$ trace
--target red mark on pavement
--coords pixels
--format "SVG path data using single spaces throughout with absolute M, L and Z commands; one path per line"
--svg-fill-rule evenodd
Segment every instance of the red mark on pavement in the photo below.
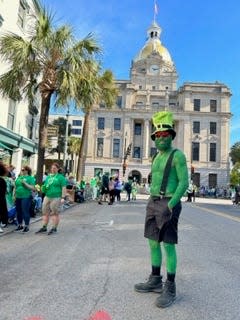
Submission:
M 44 320 L 42 317 L 38 316 L 34 316 L 26 318 L 23 320 Z
M 101 310 L 102 311 L 98 311 L 93 315 L 91 316 L 89 320 L 112 320 L 112 319 L 109 314 L 105 311 Z

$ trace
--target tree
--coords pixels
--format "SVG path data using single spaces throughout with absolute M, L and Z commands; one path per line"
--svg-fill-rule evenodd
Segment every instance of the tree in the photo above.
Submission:
M 117 88 L 115 84 L 113 75 L 110 70 L 106 70 L 101 74 L 100 66 L 92 63 L 91 72 L 91 82 L 83 83 L 82 88 L 81 86 L 82 91 L 81 96 L 84 98 L 82 99 L 83 105 L 83 110 L 85 114 L 82 137 L 82 141 L 79 153 L 77 172 L 77 180 L 80 180 L 84 174 L 84 166 L 86 155 L 86 151 L 88 139 L 89 119 L 91 111 L 92 111 L 93 105 L 102 102 L 107 108 L 111 108 L 115 103 L 118 92 Z
M 230 176 L 230 184 L 234 186 L 240 185 L 240 162 L 236 162 L 234 166 L 231 171 Z
M 39 15 L 34 21 L 29 33 L 25 38 L 13 33 L 7 33 L 0 38 L 0 54 L 4 61 L 9 64 L 9 70 L 0 77 L 0 91 L 4 97 L 19 101 L 26 95 L 30 105 L 34 105 L 37 92 L 40 92 L 41 104 L 39 131 L 38 158 L 37 171 L 36 175 L 38 184 L 42 182 L 43 169 L 45 149 L 47 142 L 47 126 L 51 99 L 54 95 L 56 105 L 67 106 L 71 100 L 75 103 L 77 107 L 81 107 L 86 98 L 80 95 L 84 93 L 82 85 L 91 87 L 92 81 L 91 70 L 92 62 L 95 58 L 94 54 L 100 52 L 100 49 L 92 34 L 77 42 L 74 36 L 71 27 L 64 25 L 59 27 L 55 27 L 53 21 L 53 16 L 41 7 Z
M 69 152 L 71 156 L 72 164 L 74 163 L 74 166 L 72 166 L 71 171 L 75 172 L 74 168 L 75 166 L 75 162 L 74 157 L 76 160 L 77 155 L 79 155 L 80 148 L 81 144 L 81 139 L 76 137 L 69 137 L 68 144 L 68 152 Z
M 58 159 L 59 161 L 61 157 L 61 153 L 64 153 L 66 129 L 66 120 L 64 117 L 60 117 L 56 119 L 55 120 L 54 118 L 53 125 L 58 127 L 58 143 L 56 148 L 54 148 L 54 151 L 58 153 Z M 68 125 L 68 136 L 70 135 L 71 131 L 71 127 L 72 126 Z
M 240 142 L 236 142 L 231 148 L 230 154 L 229 154 L 231 158 L 231 160 L 234 166 L 236 164 L 234 163 L 240 162 Z

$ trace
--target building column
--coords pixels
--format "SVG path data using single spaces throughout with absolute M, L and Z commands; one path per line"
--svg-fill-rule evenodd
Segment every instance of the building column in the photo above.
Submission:
M 16 174 L 18 175 L 21 171 L 22 161 L 23 153 L 23 149 L 19 148 L 15 149 L 14 148 L 12 155 L 12 159 L 11 163 L 16 169 Z
M 150 121 L 149 120 L 145 120 L 144 123 L 144 131 L 145 139 L 142 140 L 145 142 L 143 146 L 143 157 L 144 159 L 148 159 L 149 157 L 149 125 Z
M 30 166 L 32 169 L 33 173 L 35 173 L 37 169 L 38 155 L 39 154 L 32 154 L 30 158 Z

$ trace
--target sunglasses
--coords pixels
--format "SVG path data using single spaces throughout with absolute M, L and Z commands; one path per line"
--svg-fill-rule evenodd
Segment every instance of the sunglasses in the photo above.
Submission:
M 158 138 L 163 137 L 167 137 L 171 135 L 172 134 L 168 131 L 159 131 L 155 133 L 155 137 Z
M 27 171 L 25 169 L 21 169 L 21 171 Z

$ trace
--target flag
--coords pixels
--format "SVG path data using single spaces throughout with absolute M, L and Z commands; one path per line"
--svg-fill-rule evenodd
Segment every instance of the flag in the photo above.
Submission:
M 154 4 L 154 12 L 156 16 L 158 13 L 158 7 L 156 1 Z

